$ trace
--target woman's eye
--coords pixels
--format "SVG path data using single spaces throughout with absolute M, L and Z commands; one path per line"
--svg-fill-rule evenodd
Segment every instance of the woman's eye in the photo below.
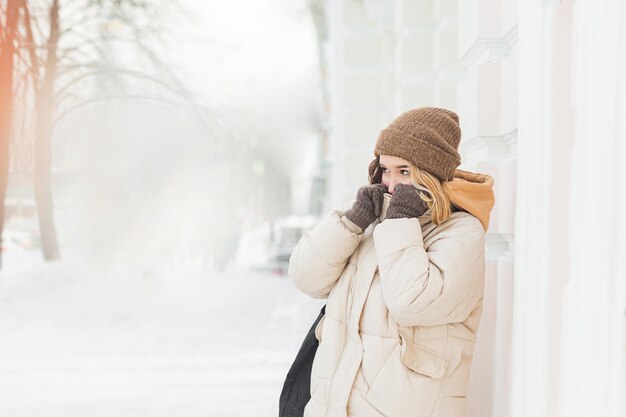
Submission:
M 410 171 L 408 170 L 401 170 L 402 175 L 410 176 Z M 383 173 L 386 174 L 390 172 L 389 169 L 381 167 Z

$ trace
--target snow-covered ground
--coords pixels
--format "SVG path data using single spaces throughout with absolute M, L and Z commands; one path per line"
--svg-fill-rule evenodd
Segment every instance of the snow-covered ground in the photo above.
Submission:
M 22 417 L 173 416 L 190 417 L 197 416 L 276 417 L 278 410 L 278 400 L 284 377 L 306 332 L 323 304 L 323 300 L 313 300 L 298 291 L 285 276 L 231 269 L 220 275 L 214 274 L 200 263 L 190 261 L 147 271 L 132 271 L 119 267 L 115 273 L 91 271 L 70 254 L 61 263 L 45 264 L 37 251 L 5 252 L 0 277 L 0 416 Z

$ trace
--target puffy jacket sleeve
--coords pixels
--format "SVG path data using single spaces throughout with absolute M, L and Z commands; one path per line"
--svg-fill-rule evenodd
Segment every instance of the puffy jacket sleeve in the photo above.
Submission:
M 351 201 L 334 210 L 301 238 L 294 249 L 289 260 L 288 275 L 297 288 L 315 299 L 327 298 L 332 288 L 341 275 L 348 261 L 349 257 L 353 254 L 361 239 L 361 229 L 344 217 L 344 213 L 353 205 Z
M 386 219 L 374 231 L 374 239 L 384 300 L 392 317 L 400 326 L 430 326 L 464 321 L 483 298 L 484 288 L 484 231 L 479 221 L 473 222 L 467 218 L 447 230 L 425 250 L 421 228 L 418 218 Z

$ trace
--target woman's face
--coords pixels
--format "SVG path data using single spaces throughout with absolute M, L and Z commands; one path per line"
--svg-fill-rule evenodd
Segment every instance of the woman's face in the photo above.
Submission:
M 395 185 L 400 184 L 412 185 L 410 169 L 410 163 L 406 160 L 398 157 L 385 155 L 380 155 L 379 163 L 382 170 L 382 183 L 387 186 L 390 194 L 394 194 Z

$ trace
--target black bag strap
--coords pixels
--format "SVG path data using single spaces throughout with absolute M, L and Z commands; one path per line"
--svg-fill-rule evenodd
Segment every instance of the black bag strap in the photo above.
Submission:
M 310 399 L 310 384 L 312 363 L 319 343 L 315 335 L 315 328 L 325 314 L 326 305 L 324 305 L 305 337 L 293 363 L 288 372 L 281 393 L 279 401 L 279 417 L 302 417 L 305 406 Z

